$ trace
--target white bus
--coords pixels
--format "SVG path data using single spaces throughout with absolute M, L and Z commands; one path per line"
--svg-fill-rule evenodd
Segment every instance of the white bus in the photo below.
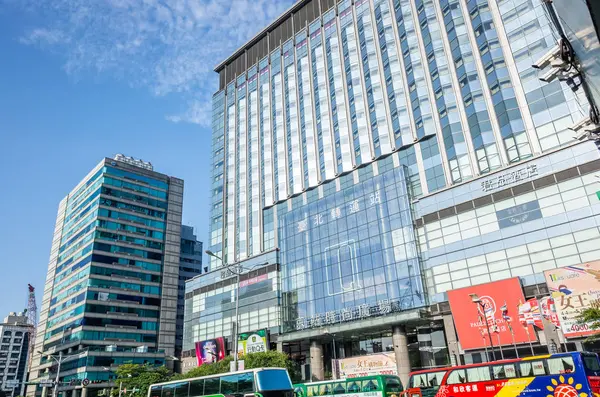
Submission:
M 258 368 L 247 370 L 166 382 L 151 385 L 148 391 L 148 397 L 294 397 L 293 387 L 287 369 L 277 368 Z

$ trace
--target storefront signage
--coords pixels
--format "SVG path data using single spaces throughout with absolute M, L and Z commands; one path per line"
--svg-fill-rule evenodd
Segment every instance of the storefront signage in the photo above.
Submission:
M 209 363 L 213 363 L 222 360 L 225 356 L 225 342 L 223 337 L 218 337 L 218 338 L 206 340 L 200 342 L 196 342 L 196 352 L 197 362 L 198 366 Z
M 243 333 L 239 335 L 238 342 L 238 355 L 241 356 L 252 353 L 267 352 L 268 348 L 267 330 L 263 329 L 257 331 L 248 333 Z
M 400 302 L 388 300 L 380 300 L 377 305 L 371 306 L 365 304 L 355 307 L 346 308 L 336 311 L 331 311 L 324 313 L 320 313 L 308 318 L 300 317 L 296 319 L 296 330 L 300 330 L 319 327 L 344 322 L 363 319 L 371 317 L 386 315 L 391 313 L 400 311 Z
M 530 164 L 525 167 L 517 169 L 513 171 L 495 175 L 481 182 L 481 188 L 483 192 L 491 192 L 531 178 L 538 175 L 538 171 L 537 164 Z
M 387 352 L 385 353 L 381 353 L 363 356 L 354 357 L 336 360 L 337 374 L 335 374 L 337 378 L 341 379 L 375 375 L 398 375 L 395 356 L 394 352 Z
M 381 205 L 381 195 L 379 190 L 376 190 L 368 195 L 368 199 L 355 199 L 340 206 L 337 206 L 327 211 L 314 215 L 310 218 L 304 218 L 297 223 L 297 232 L 299 233 L 306 232 L 310 226 L 316 227 L 330 221 L 334 221 L 347 215 L 359 213 L 363 207 Z
M 578 322 L 577 318 L 581 313 L 584 310 L 600 299 L 600 261 L 596 261 L 574 266 L 570 266 L 546 271 L 545 274 L 546 282 L 551 292 L 558 316 L 563 334 L 568 338 L 587 336 L 597 332 L 591 329 L 591 324 Z
M 501 229 L 543 218 L 538 201 L 534 200 L 529 202 L 501 210 L 496 211 L 498 222 Z
M 529 341 L 527 330 L 529 330 L 530 338 L 535 339 L 535 334 L 529 324 L 527 329 L 517 321 L 518 313 L 518 306 L 525 301 L 521 286 L 518 277 L 449 291 L 448 296 L 451 310 L 461 346 L 464 350 L 475 349 L 482 349 L 490 346 L 488 330 L 492 333 L 492 340 L 494 345 L 509 345 L 513 343 L 513 333 L 515 343 L 525 343 Z M 485 308 L 473 302 L 472 294 L 476 294 Z

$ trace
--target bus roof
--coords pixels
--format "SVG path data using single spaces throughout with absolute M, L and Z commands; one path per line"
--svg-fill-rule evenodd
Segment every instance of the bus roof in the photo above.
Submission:
M 159 386 L 171 384 L 175 384 L 193 380 L 208 378 L 212 378 L 220 376 L 224 376 L 234 374 L 248 373 L 272 370 L 286 370 L 285 368 L 273 367 L 269 367 L 267 368 L 254 368 L 245 370 L 230 372 L 209 375 L 189 378 L 184 378 L 177 380 L 170 381 L 151 384 L 151 386 Z

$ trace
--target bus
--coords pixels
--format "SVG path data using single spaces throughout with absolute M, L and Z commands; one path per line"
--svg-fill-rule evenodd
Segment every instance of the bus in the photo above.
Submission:
M 179 380 L 155 384 L 151 385 L 148 390 L 148 397 L 202 397 L 206 396 L 221 397 L 294 397 L 293 387 L 287 370 L 280 368 L 257 368 L 247 370 Z
M 361 377 L 301 384 L 294 385 L 294 390 L 296 397 L 315 397 L 335 395 L 339 397 L 349 396 L 356 397 L 399 397 L 403 390 L 401 382 L 398 376 L 390 375 L 374 375 Z
M 600 397 L 600 362 L 597 354 L 585 352 L 570 352 L 516 359 L 503 360 L 485 363 L 433 369 L 411 372 L 405 397 L 464 397 L 468 396 L 501 397 Z

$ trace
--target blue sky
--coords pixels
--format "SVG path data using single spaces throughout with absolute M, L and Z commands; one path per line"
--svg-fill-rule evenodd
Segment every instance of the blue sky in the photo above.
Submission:
M 195 227 L 201 240 L 207 242 L 210 174 L 210 99 L 216 88 L 217 75 L 212 72 L 214 66 L 272 20 L 291 4 L 289 0 L 0 0 L 0 178 L 3 188 L 0 197 L 0 269 L 2 276 L 0 291 L 0 317 L 26 307 L 28 282 L 37 287 L 37 305 L 41 305 L 44 284 L 58 203 L 103 157 L 121 153 L 153 162 L 155 170 L 185 179 L 184 223 Z

